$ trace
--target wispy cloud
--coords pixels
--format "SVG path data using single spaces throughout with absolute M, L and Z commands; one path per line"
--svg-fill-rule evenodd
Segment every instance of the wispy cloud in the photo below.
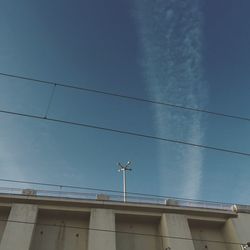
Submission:
M 201 51 L 202 53 L 202 13 L 200 9 L 200 2 L 197 0 L 135 0 L 135 14 L 138 25 L 139 37 L 141 41 L 142 53 L 142 63 L 147 84 L 150 96 L 154 99 L 195 107 L 205 105 L 206 85 L 203 80 Z M 197 198 L 199 195 L 200 186 L 202 175 L 202 152 L 196 149 L 185 147 L 175 147 L 171 144 L 161 144 L 159 147 L 159 162 L 161 175 L 162 191 L 166 191 L 166 176 L 169 176 L 172 170 L 173 175 L 181 179 L 177 185 L 183 183 L 178 194 L 187 197 Z M 155 125 L 157 134 L 168 137 L 181 139 L 197 143 L 202 143 L 203 133 L 201 127 L 202 118 L 200 114 L 188 112 L 182 112 L 164 107 L 159 106 L 155 106 Z M 170 158 L 173 165 L 169 166 Z

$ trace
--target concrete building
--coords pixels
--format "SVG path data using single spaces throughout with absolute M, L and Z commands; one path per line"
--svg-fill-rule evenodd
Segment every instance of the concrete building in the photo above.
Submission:
M 143 250 L 200 250 L 204 249 L 217 250 L 237 250 L 244 249 L 239 245 L 250 241 L 250 217 L 249 210 L 235 207 L 231 210 L 227 208 L 216 208 L 200 207 L 193 205 L 185 206 L 176 201 L 170 200 L 164 204 L 112 201 L 108 196 L 102 195 L 97 196 L 95 200 L 42 196 L 36 194 L 36 192 L 26 190 L 23 194 L 0 194 L 0 250 Z

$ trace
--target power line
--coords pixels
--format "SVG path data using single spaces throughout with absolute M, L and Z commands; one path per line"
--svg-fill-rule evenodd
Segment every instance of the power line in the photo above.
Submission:
M 50 117 L 50 118 L 37 115 L 23 113 L 10 111 L 0 109 L 0 113 L 25 117 L 41 120 L 45 120 L 63 124 L 76 126 L 88 128 L 110 132 L 119 134 L 123 134 L 142 138 L 152 139 L 154 140 L 167 142 L 177 144 L 189 146 L 198 148 L 207 149 L 211 150 L 216 151 L 233 154 L 237 155 L 250 157 L 250 153 L 232 150 L 231 149 L 221 148 L 216 147 L 207 145 L 193 143 L 180 140 L 173 139 L 160 137 L 151 135 L 145 134 L 129 131 L 122 130 L 105 127 L 103 127 L 96 125 L 77 122 L 69 121 L 61 119 L 58 119 Z
M 219 112 L 211 111 L 199 108 L 190 107 L 172 103 L 153 100 L 137 97 L 121 94 L 116 93 L 112 92 L 104 91 L 97 89 L 90 88 L 77 86 L 78 85 L 71 85 L 68 83 L 62 83 L 54 81 L 49 81 L 36 78 L 33 78 L 25 76 L 0 72 L 1 77 L 2 76 L 19 79 L 24 80 L 31 81 L 34 83 L 40 84 L 45 85 L 43 84 L 52 85 L 56 85 L 60 87 L 68 88 L 87 92 L 94 93 L 121 98 L 129 100 L 132 100 L 140 102 L 148 103 L 166 106 L 168 107 L 181 109 L 191 111 L 204 113 L 221 117 L 223 117 L 240 120 L 250 122 L 250 118 L 248 117 L 241 116 L 228 114 Z
M 23 184 L 27 184 L 43 186 L 61 188 L 65 188 L 83 190 L 96 191 L 114 193 L 123 194 L 123 192 L 121 191 L 113 190 L 109 189 L 105 189 L 86 187 L 70 185 L 58 184 L 41 182 L 27 181 L 20 180 L 16 180 L 6 179 L 0 178 L 1 183 L 2 182 L 6 182 Z M 187 198 L 181 198 L 170 196 L 157 195 L 153 194 L 149 194 L 134 192 L 126 192 L 127 194 L 132 195 L 137 195 L 147 197 L 161 198 L 165 199 L 168 198 L 172 199 L 189 201 L 196 202 L 206 202 L 216 204 L 230 205 L 231 207 L 232 203 L 221 202 L 215 201 L 199 200 Z
M 74 229 L 85 230 L 103 232 L 111 233 L 124 234 L 140 236 L 154 237 L 157 238 L 166 238 L 178 240 L 197 241 L 203 242 L 207 242 L 221 244 L 239 245 L 246 244 L 244 243 L 234 242 L 224 241 L 214 240 L 204 239 L 192 238 L 176 236 L 165 235 L 161 235 L 145 233 L 133 232 L 116 230 L 102 229 L 98 228 L 84 227 L 69 225 L 51 224 L 47 223 L 33 222 L 14 220 L 4 219 L 0 219 L 0 221 L 5 222 L 17 223 L 22 224 L 34 225 L 39 226 L 58 227 L 62 227 Z

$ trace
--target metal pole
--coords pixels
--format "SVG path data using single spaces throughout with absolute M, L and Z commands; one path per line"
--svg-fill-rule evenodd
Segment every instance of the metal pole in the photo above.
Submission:
M 129 166 L 131 163 L 129 160 L 128 162 L 125 166 L 120 163 L 118 163 L 118 165 L 120 168 L 119 167 L 118 172 L 121 172 L 122 170 L 123 178 L 123 201 L 125 202 L 127 201 L 126 188 L 126 171 L 130 171 L 133 169 L 129 168 Z
M 123 194 L 124 198 L 124 202 L 126 202 L 126 171 L 124 168 L 123 173 L 123 190 L 124 196 Z

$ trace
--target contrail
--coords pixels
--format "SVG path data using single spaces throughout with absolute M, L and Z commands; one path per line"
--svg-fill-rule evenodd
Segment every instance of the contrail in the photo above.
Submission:
M 206 102 L 206 85 L 203 79 L 202 66 L 202 14 L 199 0 L 135 0 L 135 16 L 138 28 L 139 37 L 141 44 L 141 60 L 143 71 L 149 94 L 154 99 L 173 102 L 196 107 L 204 106 Z M 160 174 L 162 191 L 166 192 L 168 185 L 175 186 L 175 192 L 180 195 L 192 198 L 198 198 L 202 174 L 202 167 L 203 157 L 201 151 L 182 147 L 172 147 L 161 144 L 159 147 L 159 156 Z M 182 138 L 197 143 L 202 143 L 203 133 L 201 128 L 202 118 L 201 114 L 170 109 L 156 105 L 155 110 L 155 123 L 156 133 L 162 136 L 170 135 L 175 138 Z M 173 184 L 173 179 L 179 181 Z

